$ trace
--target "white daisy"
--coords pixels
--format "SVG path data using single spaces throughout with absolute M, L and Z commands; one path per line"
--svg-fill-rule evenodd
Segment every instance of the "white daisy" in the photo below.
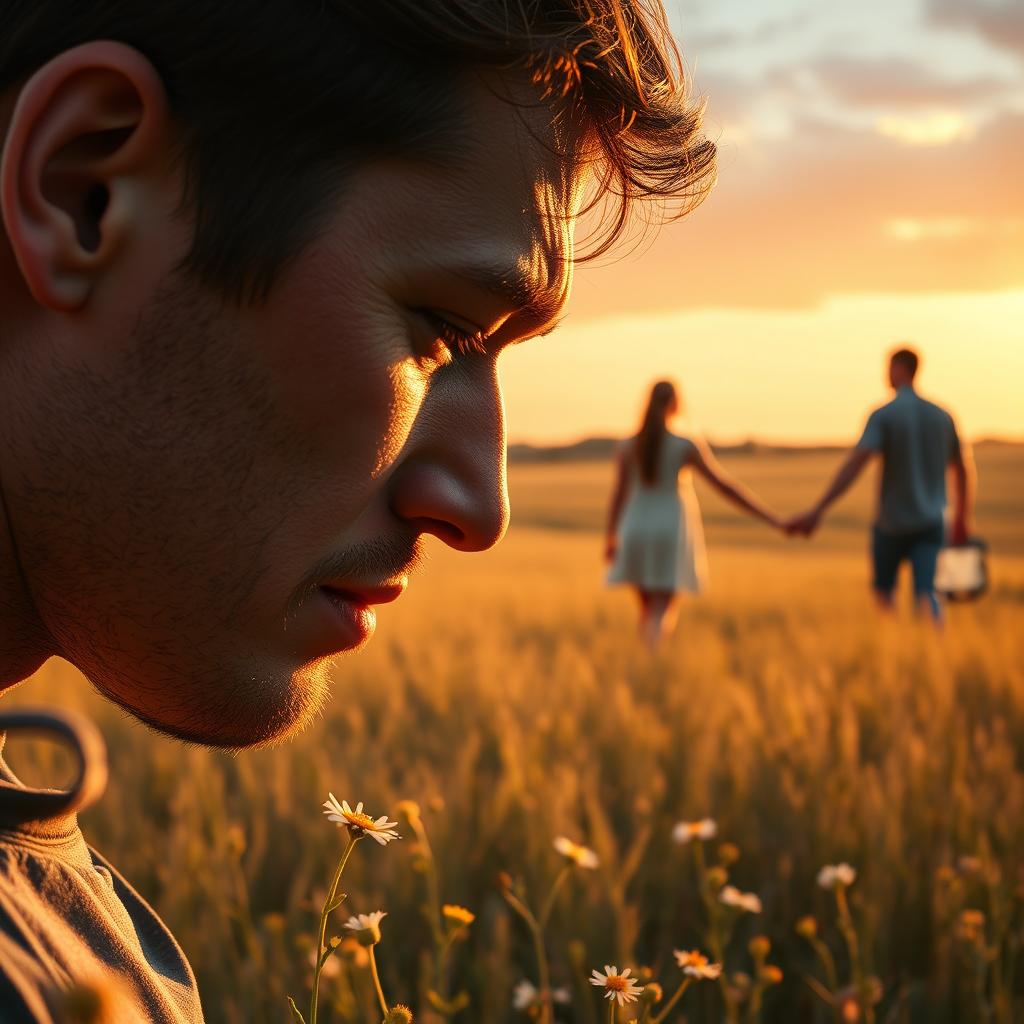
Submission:
M 535 986 L 529 981 L 525 979 L 517 983 L 513 990 L 512 1001 L 513 1009 L 521 1011 L 526 1010 L 533 1006 L 538 1000 L 539 993 Z
M 541 1004 L 540 991 L 529 981 L 525 979 L 518 982 L 513 991 L 512 1004 L 514 1009 L 524 1011 Z M 571 1002 L 571 995 L 568 989 L 563 987 L 559 987 L 551 990 L 552 1003 L 567 1005 Z
M 762 903 L 759 897 L 753 893 L 743 893 L 734 886 L 728 885 L 719 892 L 719 901 L 725 905 L 736 908 L 754 914 L 759 914 L 762 910 Z
M 675 950 L 674 955 L 678 965 L 686 975 L 699 979 L 716 979 L 721 975 L 722 965 L 710 962 L 708 958 L 698 951 L 685 951 Z
M 387 914 L 382 911 L 376 911 L 369 914 L 359 914 L 352 917 L 344 924 L 345 928 L 354 933 L 358 941 L 365 946 L 378 944 L 381 940 L 380 923 Z
M 391 840 L 401 838 L 394 829 L 398 822 L 389 822 L 385 815 L 375 820 L 369 815 L 363 812 L 363 802 L 358 803 L 354 811 L 346 801 L 338 801 L 333 794 L 329 792 L 329 799 L 323 803 L 325 813 L 328 819 L 347 829 L 353 837 L 369 836 L 382 846 L 386 846 Z
M 578 867 L 590 870 L 596 869 L 599 864 L 598 856 L 594 851 L 584 846 L 580 845 L 565 837 L 559 837 L 554 840 L 554 847 L 560 855 Z
M 835 865 L 827 865 L 821 868 L 817 876 L 817 882 L 820 887 L 829 890 L 834 889 L 839 885 L 846 887 L 852 885 L 856 878 L 856 870 L 847 863 L 843 862 Z
M 643 991 L 642 986 L 637 986 L 633 978 L 629 978 L 632 969 L 626 968 L 620 975 L 616 966 L 605 965 L 605 974 L 601 974 L 596 969 L 592 971 L 592 976 L 589 980 L 592 985 L 604 989 L 606 998 L 610 1000 L 617 1000 L 620 1007 L 627 1003 L 635 1002 L 637 998 Z
M 717 823 L 708 817 L 697 821 L 681 821 L 676 824 L 672 833 L 674 841 L 678 844 L 685 845 L 696 839 L 706 841 L 715 838 L 718 832 Z

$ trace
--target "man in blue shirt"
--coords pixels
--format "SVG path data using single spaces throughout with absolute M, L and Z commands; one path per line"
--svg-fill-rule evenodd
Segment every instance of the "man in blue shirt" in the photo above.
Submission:
M 954 545 L 967 540 L 974 478 L 973 465 L 960 440 L 953 417 L 943 408 L 921 397 L 913 386 L 920 358 L 912 349 L 904 348 L 892 353 L 889 365 L 889 383 L 896 393 L 891 402 L 873 411 L 856 446 L 850 452 L 823 496 L 813 508 L 788 523 L 789 533 L 809 536 L 816 531 L 827 509 L 848 490 L 874 455 L 881 455 L 882 463 L 878 503 L 872 538 L 875 594 L 882 609 L 891 609 L 898 570 L 904 560 L 911 562 L 917 607 L 938 620 L 941 614 L 934 587 L 937 558 L 945 539 L 946 471 L 953 470 L 955 485 L 955 504 L 949 536 Z

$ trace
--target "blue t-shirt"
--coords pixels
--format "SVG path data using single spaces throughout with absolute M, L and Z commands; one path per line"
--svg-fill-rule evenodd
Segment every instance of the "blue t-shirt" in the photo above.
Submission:
M 948 467 L 960 454 L 960 442 L 953 417 L 941 407 L 920 397 L 911 386 L 899 388 L 895 399 L 870 414 L 857 448 L 881 453 L 883 463 L 876 523 L 882 531 L 893 534 L 913 533 L 943 524 L 946 504 L 946 476 Z

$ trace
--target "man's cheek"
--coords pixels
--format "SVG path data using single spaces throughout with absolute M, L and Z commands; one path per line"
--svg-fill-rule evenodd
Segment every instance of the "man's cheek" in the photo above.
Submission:
M 405 446 L 425 400 L 430 380 L 413 359 L 403 359 L 388 368 L 389 392 L 387 425 L 379 436 L 376 458 L 372 473 L 373 479 L 383 475 L 395 464 Z

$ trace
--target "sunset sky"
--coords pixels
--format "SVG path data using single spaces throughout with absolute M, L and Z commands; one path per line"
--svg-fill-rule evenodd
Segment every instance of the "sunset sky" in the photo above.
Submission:
M 508 353 L 503 362 L 511 439 L 550 442 L 631 431 L 652 378 L 670 376 L 681 382 L 693 426 L 715 439 L 842 440 L 856 434 L 870 405 L 885 399 L 883 355 L 898 342 L 911 341 L 925 356 L 919 388 L 953 408 L 968 436 L 1024 436 L 1024 0 L 861 0 L 855 5 L 819 0 L 669 0 L 669 9 L 697 90 L 708 97 L 707 128 L 720 144 L 719 185 L 704 206 L 686 220 L 665 227 L 638 252 L 579 269 L 569 316 L 557 333 Z

